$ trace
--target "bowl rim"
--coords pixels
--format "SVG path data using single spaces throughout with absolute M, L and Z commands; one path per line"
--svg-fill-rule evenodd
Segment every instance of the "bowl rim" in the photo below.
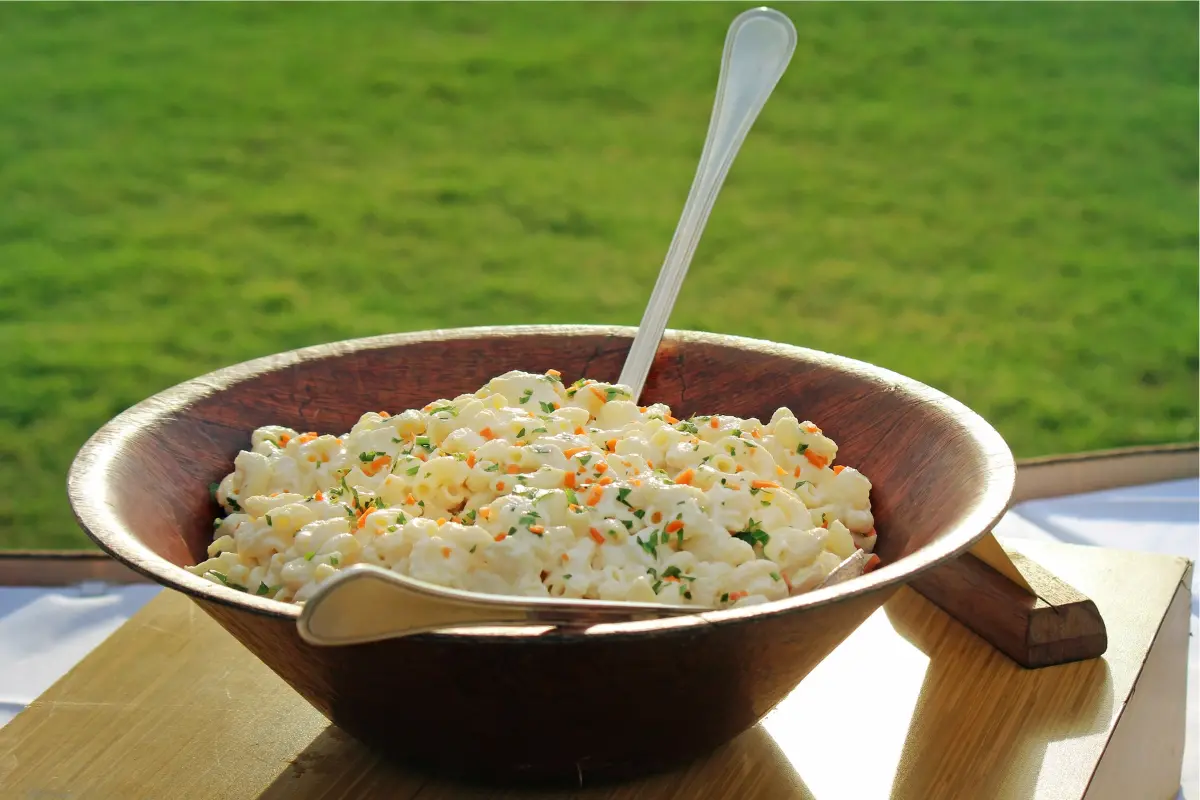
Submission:
M 110 468 L 123 444 L 138 436 L 143 429 L 239 382 L 298 364 L 370 350 L 442 341 L 544 335 L 633 340 L 635 326 L 570 325 L 485 326 L 426 330 L 344 340 L 286 351 L 224 367 L 165 389 L 118 414 L 89 438 L 72 461 L 67 480 L 67 495 L 74 514 L 83 531 L 111 557 L 165 587 L 211 603 L 279 619 L 298 619 L 302 606 L 252 595 L 208 581 L 154 553 L 120 522 L 111 502 Z M 644 621 L 606 624 L 577 633 L 562 631 L 554 638 L 631 636 L 687 630 L 703 624 L 726 625 L 766 616 L 800 612 L 896 587 L 966 552 L 992 529 L 1007 510 L 1015 482 L 1015 464 L 1011 451 L 999 433 L 978 414 L 947 394 L 881 366 L 809 348 L 734 335 L 667 329 L 664 343 L 701 343 L 736 348 L 771 355 L 786 355 L 891 384 L 893 388 L 935 405 L 969 432 L 985 461 L 984 470 L 991 478 L 965 517 L 937 541 L 853 581 L 759 605 Z M 464 628 L 420 634 L 413 639 L 504 637 L 536 641 L 547 626 L 503 628 Z

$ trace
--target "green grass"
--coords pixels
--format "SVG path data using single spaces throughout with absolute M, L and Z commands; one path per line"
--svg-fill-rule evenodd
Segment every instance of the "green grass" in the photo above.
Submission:
M 0 480 L 0 547 L 83 546 L 63 495 L 65 469 L 85 437 L 123 408 L 180 380 L 251 357 L 330 340 L 431 327 L 528 322 L 636 323 L 683 203 L 703 140 L 725 28 L 742 5 L 386 5 L 6 5 L 0 7 Z M 800 30 L 798 53 L 731 172 L 671 324 L 814 346 L 881 364 L 948 391 L 995 423 L 1019 455 L 1193 439 L 1197 436 L 1197 6 L 1193 4 L 809 4 L 784 6 Z

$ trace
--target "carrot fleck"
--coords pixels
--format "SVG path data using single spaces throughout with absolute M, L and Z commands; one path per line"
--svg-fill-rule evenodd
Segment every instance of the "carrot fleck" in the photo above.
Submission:
M 609 466 L 606 462 L 601 462 L 596 465 L 595 470 L 598 474 L 602 474 L 608 470 Z
M 489 427 L 485 427 L 478 432 L 487 440 L 491 440 L 495 438 L 494 432 Z
M 607 450 L 611 452 L 615 452 L 617 444 L 616 438 L 607 440 L 606 445 Z
M 561 372 L 555 369 L 547 370 L 546 374 L 555 377 L 561 377 Z
M 540 525 L 532 525 L 528 527 L 530 532 L 535 534 L 540 535 L 544 533 L 544 527 Z
M 875 554 L 872 554 L 864 566 L 863 571 L 864 574 L 872 571 L 878 568 L 881 564 L 881 560 L 879 556 Z
M 694 470 L 690 468 L 680 473 L 675 479 L 675 483 L 680 484 L 690 484 L 695 476 Z
M 669 414 L 665 415 L 665 421 L 670 424 L 676 424 L 680 421 L 678 419 Z
M 651 522 L 654 524 L 658 524 L 662 519 L 662 513 L 656 510 L 651 516 Z
M 306 433 L 299 437 L 298 442 L 301 444 L 305 444 L 314 440 L 318 438 L 317 434 L 310 432 Z
M 719 428 L 720 424 L 718 417 L 714 416 L 710 418 L 709 424 L 711 428 L 715 429 Z
M 576 485 L 575 474 L 576 473 L 570 472 L 565 473 L 563 482 L 565 487 L 574 489 Z
M 801 473 L 801 467 L 797 466 L 794 471 L 794 477 L 799 478 Z
M 366 526 L 367 516 L 365 513 L 359 516 L 356 528 L 361 529 Z
M 753 438 L 757 439 L 761 439 L 761 435 L 759 431 L 756 429 L 751 431 L 751 434 Z
M 409 493 L 406 498 L 406 503 L 410 505 L 415 505 L 417 501 L 413 495 Z
M 592 539 L 598 544 L 604 544 L 605 540 L 603 534 L 596 528 L 593 527 L 589 529 L 589 534 Z
M 382 469 L 386 467 L 391 461 L 391 456 L 384 455 L 376 458 L 362 470 L 366 476 L 374 476 Z
M 601 486 L 605 486 L 613 483 L 613 479 L 610 477 L 604 477 L 597 482 L 597 485 Z
M 453 550 L 449 547 L 443 547 L 441 551 L 444 558 L 449 558 Z
M 440 527 L 446 524 L 447 520 L 444 518 L 439 518 L 436 520 L 436 524 Z
M 805 453 L 806 458 L 811 464 L 819 469 L 824 468 L 828 463 L 828 459 L 810 450 L 806 450 Z
M 391 417 L 390 413 L 386 411 L 380 411 L 379 414 L 380 417 L 386 419 Z
M 498 481 L 496 485 L 497 491 L 504 491 L 506 487 L 505 481 Z
M 773 481 L 759 480 L 754 480 L 750 483 L 753 488 L 764 489 L 768 489 L 779 488 L 779 484 Z
M 821 429 L 811 422 L 807 422 L 801 427 L 806 431 L 810 433 L 817 434 L 821 434 Z
M 596 506 L 600 501 L 603 495 L 603 491 L 602 487 L 596 486 L 592 488 L 586 501 L 589 506 Z
M 314 496 L 314 499 L 319 502 L 323 502 L 325 498 L 323 492 L 319 489 Z
M 286 446 L 290 439 L 290 435 L 286 434 L 281 434 L 280 439 L 280 447 Z
M 561 553 L 561 560 L 564 564 L 565 563 L 569 561 L 569 556 L 567 553 L 563 553 L 562 555 Z
M 516 474 L 520 472 L 520 467 L 516 464 L 510 464 L 506 469 L 507 474 Z
M 740 464 L 735 466 L 735 473 L 739 473 L 743 471 L 744 471 L 745 468 Z
M 866 535 L 869 536 L 876 536 L 878 535 L 876 530 L 873 526 Z
M 577 435 L 583 435 L 585 432 L 582 426 L 577 426 L 574 430 L 574 434 Z
M 674 575 L 664 576 L 663 580 L 670 582 L 679 582 L 680 578 Z
M 502 532 L 494 536 L 494 540 L 497 542 L 500 542 L 507 538 L 507 534 Z
M 834 474 L 839 474 L 845 469 L 845 465 L 836 465 L 831 468 Z
M 476 455 L 474 451 L 468 453 L 466 461 L 468 467 L 473 468 L 476 463 Z
M 491 513 L 491 509 L 488 507 L 479 508 L 478 515 L 486 520 L 490 518 Z
M 665 527 L 665 531 L 668 533 L 672 533 L 676 531 L 681 530 L 684 526 L 683 522 L 679 520 L 674 520 Z
M 563 452 L 564 457 L 569 458 L 581 452 L 588 450 L 588 447 L 576 447 L 574 448 L 570 448 L 564 451 Z
M 738 591 L 729 594 L 729 601 L 734 602 L 748 596 L 748 591 Z
M 787 471 L 783 468 L 777 465 L 776 467 L 776 471 L 778 475 L 783 476 L 787 474 Z

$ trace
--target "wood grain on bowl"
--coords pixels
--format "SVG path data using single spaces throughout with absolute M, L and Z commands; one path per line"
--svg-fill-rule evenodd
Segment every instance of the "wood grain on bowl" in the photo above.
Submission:
M 248 362 L 175 387 L 122 414 L 94 436 L 73 465 L 68 488 L 79 521 L 100 546 L 139 571 L 196 599 L 199 605 L 332 721 L 381 751 L 429 765 L 471 764 L 488 776 L 544 777 L 572 773 L 581 762 L 596 771 L 642 771 L 700 755 L 754 724 L 903 583 L 967 550 L 1003 513 L 1015 480 L 1012 456 L 995 430 L 961 404 L 923 385 L 877 367 L 802 348 L 711 334 L 670 332 L 660 349 L 642 399 L 669 403 L 677 416 L 715 412 L 767 419 L 781 405 L 820 425 L 840 446 L 837 462 L 855 466 L 870 478 L 883 567 L 855 581 L 766 605 L 646 622 L 611 625 L 585 634 L 543 630 L 449 632 L 347 647 L 319 648 L 305 644 L 296 632 L 297 607 L 219 587 L 181 568 L 203 558 L 216 508 L 207 487 L 227 474 L 255 428 L 269 424 L 340 434 L 368 410 L 397 411 L 471 391 L 505 370 L 560 370 L 567 383 L 580 377 L 615 381 L 632 340 L 633 329 L 548 326 L 437 331 L 331 344 Z

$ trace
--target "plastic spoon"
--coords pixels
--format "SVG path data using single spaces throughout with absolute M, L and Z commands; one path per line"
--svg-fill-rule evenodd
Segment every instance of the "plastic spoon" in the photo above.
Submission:
M 505 626 L 580 626 L 703 612 L 705 607 L 492 595 L 461 591 L 425 583 L 371 565 L 355 565 L 324 581 L 306 602 L 297 623 L 301 637 L 314 645 L 345 645 L 405 636 L 454 627 Z M 727 34 L 714 106 L 705 145 L 685 207 L 619 381 L 633 388 L 635 401 L 640 394 L 673 306 L 717 194 L 746 135 L 790 61 L 796 45 L 796 30 L 787 17 L 771 8 L 757 8 L 742 13 L 732 23 Z

